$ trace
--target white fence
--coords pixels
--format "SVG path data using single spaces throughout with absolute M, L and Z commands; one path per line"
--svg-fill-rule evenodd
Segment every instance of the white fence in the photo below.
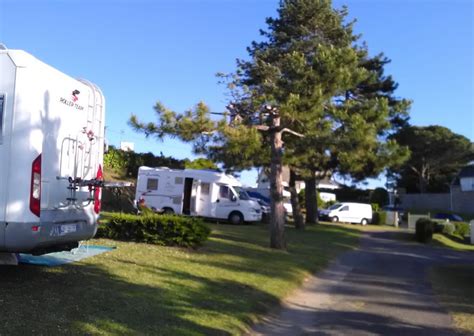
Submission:
M 408 213 L 408 228 L 414 230 L 416 229 L 416 222 L 421 218 L 425 218 L 430 219 L 430 213 L 426 214 L 412 214 Z

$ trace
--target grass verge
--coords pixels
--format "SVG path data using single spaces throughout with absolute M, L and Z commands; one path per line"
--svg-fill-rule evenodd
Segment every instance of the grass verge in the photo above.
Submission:
M 431 278 L 435 292 L 442 305 L 449 311 L 453 318 L 456 327 L 470 335 L 474 334 L 474 265 L 454 265 L 452 266 L 444 266 L 434 268 L 431 273 Z
M 111 335 L 184 335 L 241 334 L 257 316 L 265 313 L 298 286 L 310 274 L 321 269 L 339 253 L 358 246 L 358 229 L 327 225 L 312 226 L 303 232 L 287 228 L 288 252 L 268 250 L 268 230 L 263 226 L 245 226 L 211 225 L 213 232 L 209 241 L 198 251 L 106 240 L 94 240 L 94 244 L 117 246 L 117 250 L 76 263 L 55 268 L 31 266 L 3 267 L 0 271 L 0 334 L 71 335 L 78 334 Z
M 451 248 L 456 250 L 467 251 L 474 251 L 474 245 L 464 244 L 453 240 L 446 236 L 442 234 L 434 234 L 433 237 L 433 244 L 440 246 Z

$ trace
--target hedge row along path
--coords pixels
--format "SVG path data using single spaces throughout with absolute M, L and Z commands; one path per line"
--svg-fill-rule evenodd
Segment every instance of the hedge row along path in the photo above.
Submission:
M 459 264 L 474 264 L 474 253 L 458 251 L 416 243 L 408 240 L 413 238 L 413 233 L 400 240 L 402 233 L 388 232 L 363 232 L 360 248 L 343 254 L 324 271 L 316 276 L 309 278 L 303 287 L 286 299 L 282 307 L 276 310 L 253 328 L 250 334 L 257 335 L 388 335 L 456 335 L 460 334 L 454 328 L 452 318 L 439 304 L 433 292 L 429 277 L 430 269 L 435 266 Z

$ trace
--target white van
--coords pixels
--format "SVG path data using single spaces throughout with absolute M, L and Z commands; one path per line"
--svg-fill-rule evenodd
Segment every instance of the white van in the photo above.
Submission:
M 100 209 L 104 139 L 104 98 L 98 87 L 85 80 L 76 80 L 42 62 L 26 52 L 19 50 L 9 50 L 0 44 L 0 254 L 22 252 L 38 254 L 71 249 L 77 246 L 79 241 L 92 238 L 97 231 L 97 220 Z
M 152 168 L 143 166 L 139 168 L 137 182 L 135 201 L 137 205 L 141 204 L 157 212 L 181 214 L 217 219 L 223 219 L 235 224 L 260 221 L 262 217 L 261 206 L 248 195 L 241 187 L 241 183 L 234 177 L 217 171 L 188 169 L 182 170 L 177 170 L 166 168 Z
M 372 221 L 372 208 L 370 204 L 356 203 L 344 202 L 340 202 L 342 203 L 337 203 L 326 209 L 320 211 L 320 219 L 327 219 L 333 222 L 338 222 L 359 223 L 363 225 L 366 225 Z

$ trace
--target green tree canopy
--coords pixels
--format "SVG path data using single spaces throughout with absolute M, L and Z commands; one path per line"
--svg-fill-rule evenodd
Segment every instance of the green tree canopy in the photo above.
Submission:
M 284 212 L 282 196 L 282 165 L 286 163 L 296 167 L 313 179 L 316 171 L 329 170 L 351 175 L 358 178 L 377 174 L 386 164 L 403 157 L 403 150 L 393 141 L 386 141 L 390 131 L 406 120 L 409 102 L 392 97 L 396 86 L 390 76 L 384 76 L 383 67 L 389 61 L 382 55 L 370 58 L 366 45 L 358 44 L 359 36 L 353 33 L 353 22 L 347 22 L 347 8 L 334 9 L 330 0 L 281 0 L 277 17 L 267 19 L 267 30 L 261 30 L 262 42 L 253 42 L 248 49 L 250 59 L 238 61 L 235 73 L 223 77 L 230 89 L 231 101 L 228 107 L 229 112 L 222 120 L 214 121 L 207 107 L 203 102 L 183 114 L 172 112 L 159 103 L 154 107 L 158 117 L 158 123 L 141 123 L 134 115 L 129 122 L 135 130 L 162 138 L 166 135 L 194 143 L 194 152 L 205 155 L 216 162 L 224 162 L 225 168 L 237 170 L 253 166 L 269 166 L 272 203 L 272 247 L 284 248 Z M 298 133 L 304 137 L 294 137 Z
M 198 158 L 192 161 L 191 161 L 187 159 L 183 160 L 185 161 L 185 168 L 190 169 L 218 169 L 217 165 L 211 160 L 204 158 Z
M 402 129 L 397 133 L 393 137 L 398 143 L 409 148 L 411 155 L 409 160 L 404 164 L 398 167 L 393 167 L 390 172 L 395 175 L 398 187 L 406 188 L 406 192 L 447 192 L 452 181 L 459 172 L 461 168 L 474 159 L 474 150 L 470 140 L 463 136 L 455 133 L 446 127 L 438 126 L 430 126 L 424 127 L 410 126 Z

